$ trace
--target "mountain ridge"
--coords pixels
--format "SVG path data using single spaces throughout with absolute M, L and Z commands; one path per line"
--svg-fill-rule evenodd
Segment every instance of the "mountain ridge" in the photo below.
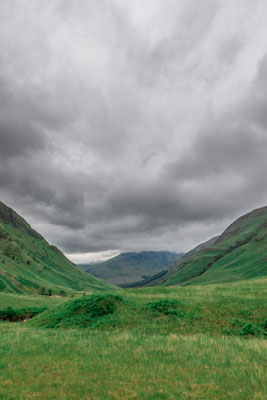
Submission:
M 184 263 L 179 270 L 168 279 L 164 284 L 165 287 L 173 284 L 181 284 L 185 285 L 211 283 L 222 283 L 262 276 L 267 275 L 267 205 L 249 212 L 243 215 L 230 224 L 211 246 L 197 253 Z
M 47 290 L 50 289 L 57 294 L 61 291 L 85 291 L 111 289 L 115 287 L 107 283 L 100 280 L 83 272 L 74 264 L 55 246 L 48 243 L 43 236 L 34 230 L 29 223 L 14 210 L 0 201 L 0 291 L 15 292 L 19 293 L 28 292 L 37 292 L 42 287 Z
M 186 253 L 180 258 L 172 264 L 165 270 L 160 271 L 159 273 L 155 275 L 150 279 L 145 282 L 137 282 L 135 286 L 133 287 L 146 286 L 156 286 L 161 285 L 171 276 L 180 269 L 185 262 L 195 254 L 200 251 L 208 247 L 214 243 L 217 240 L 218 236 L 216 236 L 206 241 L 201 243 Z
M 106 280 L 110 282 L 124 287 L 126 285 L 138 281 L 147 279 L 159 272 L 164 268 L 171 264 L 182 256 L 184 253 L 177 253 L 166 251 L 142 251 L 140 252 L 128 252 L 122 253 L 104 262 L 91 265 L 78 265 L 84 270 L 95 276 Z

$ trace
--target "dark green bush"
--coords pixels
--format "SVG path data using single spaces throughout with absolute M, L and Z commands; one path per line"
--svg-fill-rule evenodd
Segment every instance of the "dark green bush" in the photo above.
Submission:
M 0 320 L 5 320 L 12 321 L 16 316 L 17 318 L 17 311 L 16 311 L 11 307 L 9 307 L 4 310 L 0 311 Z
M 154 315 L 178 315 L 178 309 L 177 311 L 178 302 L 175 300 L 161 299 L 163 300 L 161 300 L 154 302 L 148 304 L 148 307 L 153 311 Z
M 248 323 L 243 326 L 241 332 L 240 330 L 240 335 L 243 336 L 255 335 L 255 327 L 252 323 Z
M 234 319 L 231 323 L 232 327 L 239 327 L 239 328 L 243 327 L 244 323 L 245 324 L 244 320 Z
M 39 291 L 40 295 L 46 295 L 46 288 L 42 286 L 43 287 L 40 287 Z
M 11 307 L 9 307 L 4 310 L 0 310 L 0 320 L 14 322 L 32 318 L 36 315 L 41 313 L 46 310 L 46 307 L 36 307 L 30 308 L 16 309 L 16 310 Z

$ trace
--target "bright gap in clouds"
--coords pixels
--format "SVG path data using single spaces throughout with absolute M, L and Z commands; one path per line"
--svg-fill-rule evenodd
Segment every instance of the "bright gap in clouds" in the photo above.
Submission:
M 103 262 L 120 254 L 120 250 L 112 250 L 108 251 L 97 252 L 93 253 L 93 252 L 84 253 L 66 254 L 67 257 L 73 262 L 77 264 L 88 264 L 92 263 Z

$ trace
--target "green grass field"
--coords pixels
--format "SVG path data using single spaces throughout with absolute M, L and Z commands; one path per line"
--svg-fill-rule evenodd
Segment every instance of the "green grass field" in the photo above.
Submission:
M 160 287 L 121 291 L 118 295 L 122 298 L 111 313 L 93 318 L 85 328 L 77 328 L 74 324 L 81 319 L 73 318 L 73 327 L 45 328 L 74 302 L 85 302 L 94 296 L 78 296 L 65 298 L 19 295 L 0 293 L 0 310 L 10 305 L 14 307 L 31 306 L 45 306 L 49 309 L 26 323 L 0 322 L 0 399 L 10 400 L 43 399 L 104 399 L 194 399 L 198 400 L 231 399 L 267 399 L 267 342 L 264 322 L 267 317 L 267 279 L 257 279 L 232 284 L 166 288 Z M 251 323 L 255 331 L 250 335 L 240 335 L 244 326 Z
M 202 334 L 190 335 L 179 335 L 171 333 L 167 335 L 134 333 L 126 331 L 103 332 L 80 330 L 54 330 L 36 329 L 5 324 L 1 329 L 0 372 L 1 376 L 0 398 L 6 400 L 39 399 L 78 399 L 119 399 L 195 399 L 199 400 L 230 399 L 266 399 L 267 391 L 266 375 L 267 371 L 267 342 L 262 339 L 244 339 L 228 337 L 214 337 Z
M 66 298 L 62 298 L 53 296 L 52 297 L 48 296 L 32 295 L 7 293 L 3 292 L 0 295 L 0 310 L 9 307 L 9 306 L 14 308 L 25 307 L 29 306 L 30 307 L 39 307 L 43 306 L 46 307 L 50 307 L 58 305 L 62 303 Z

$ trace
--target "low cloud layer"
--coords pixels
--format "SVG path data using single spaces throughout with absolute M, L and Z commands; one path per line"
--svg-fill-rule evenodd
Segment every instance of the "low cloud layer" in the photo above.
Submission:
M 219 0 L 193 1 L 134 0 L 127 2 L 119 0 L 91 2 L 80 0 L 44 2 L 40 0 L 12 0 L 0 3 L 0 199 L 22 214 L 50 241 L 72 255 L 95 252 L 138 250 L 164 250 L 184 251 L 222 231 L 232 219 L 267 203 L 267 44 L 267 6 L 265 0 L 231 2 Z

